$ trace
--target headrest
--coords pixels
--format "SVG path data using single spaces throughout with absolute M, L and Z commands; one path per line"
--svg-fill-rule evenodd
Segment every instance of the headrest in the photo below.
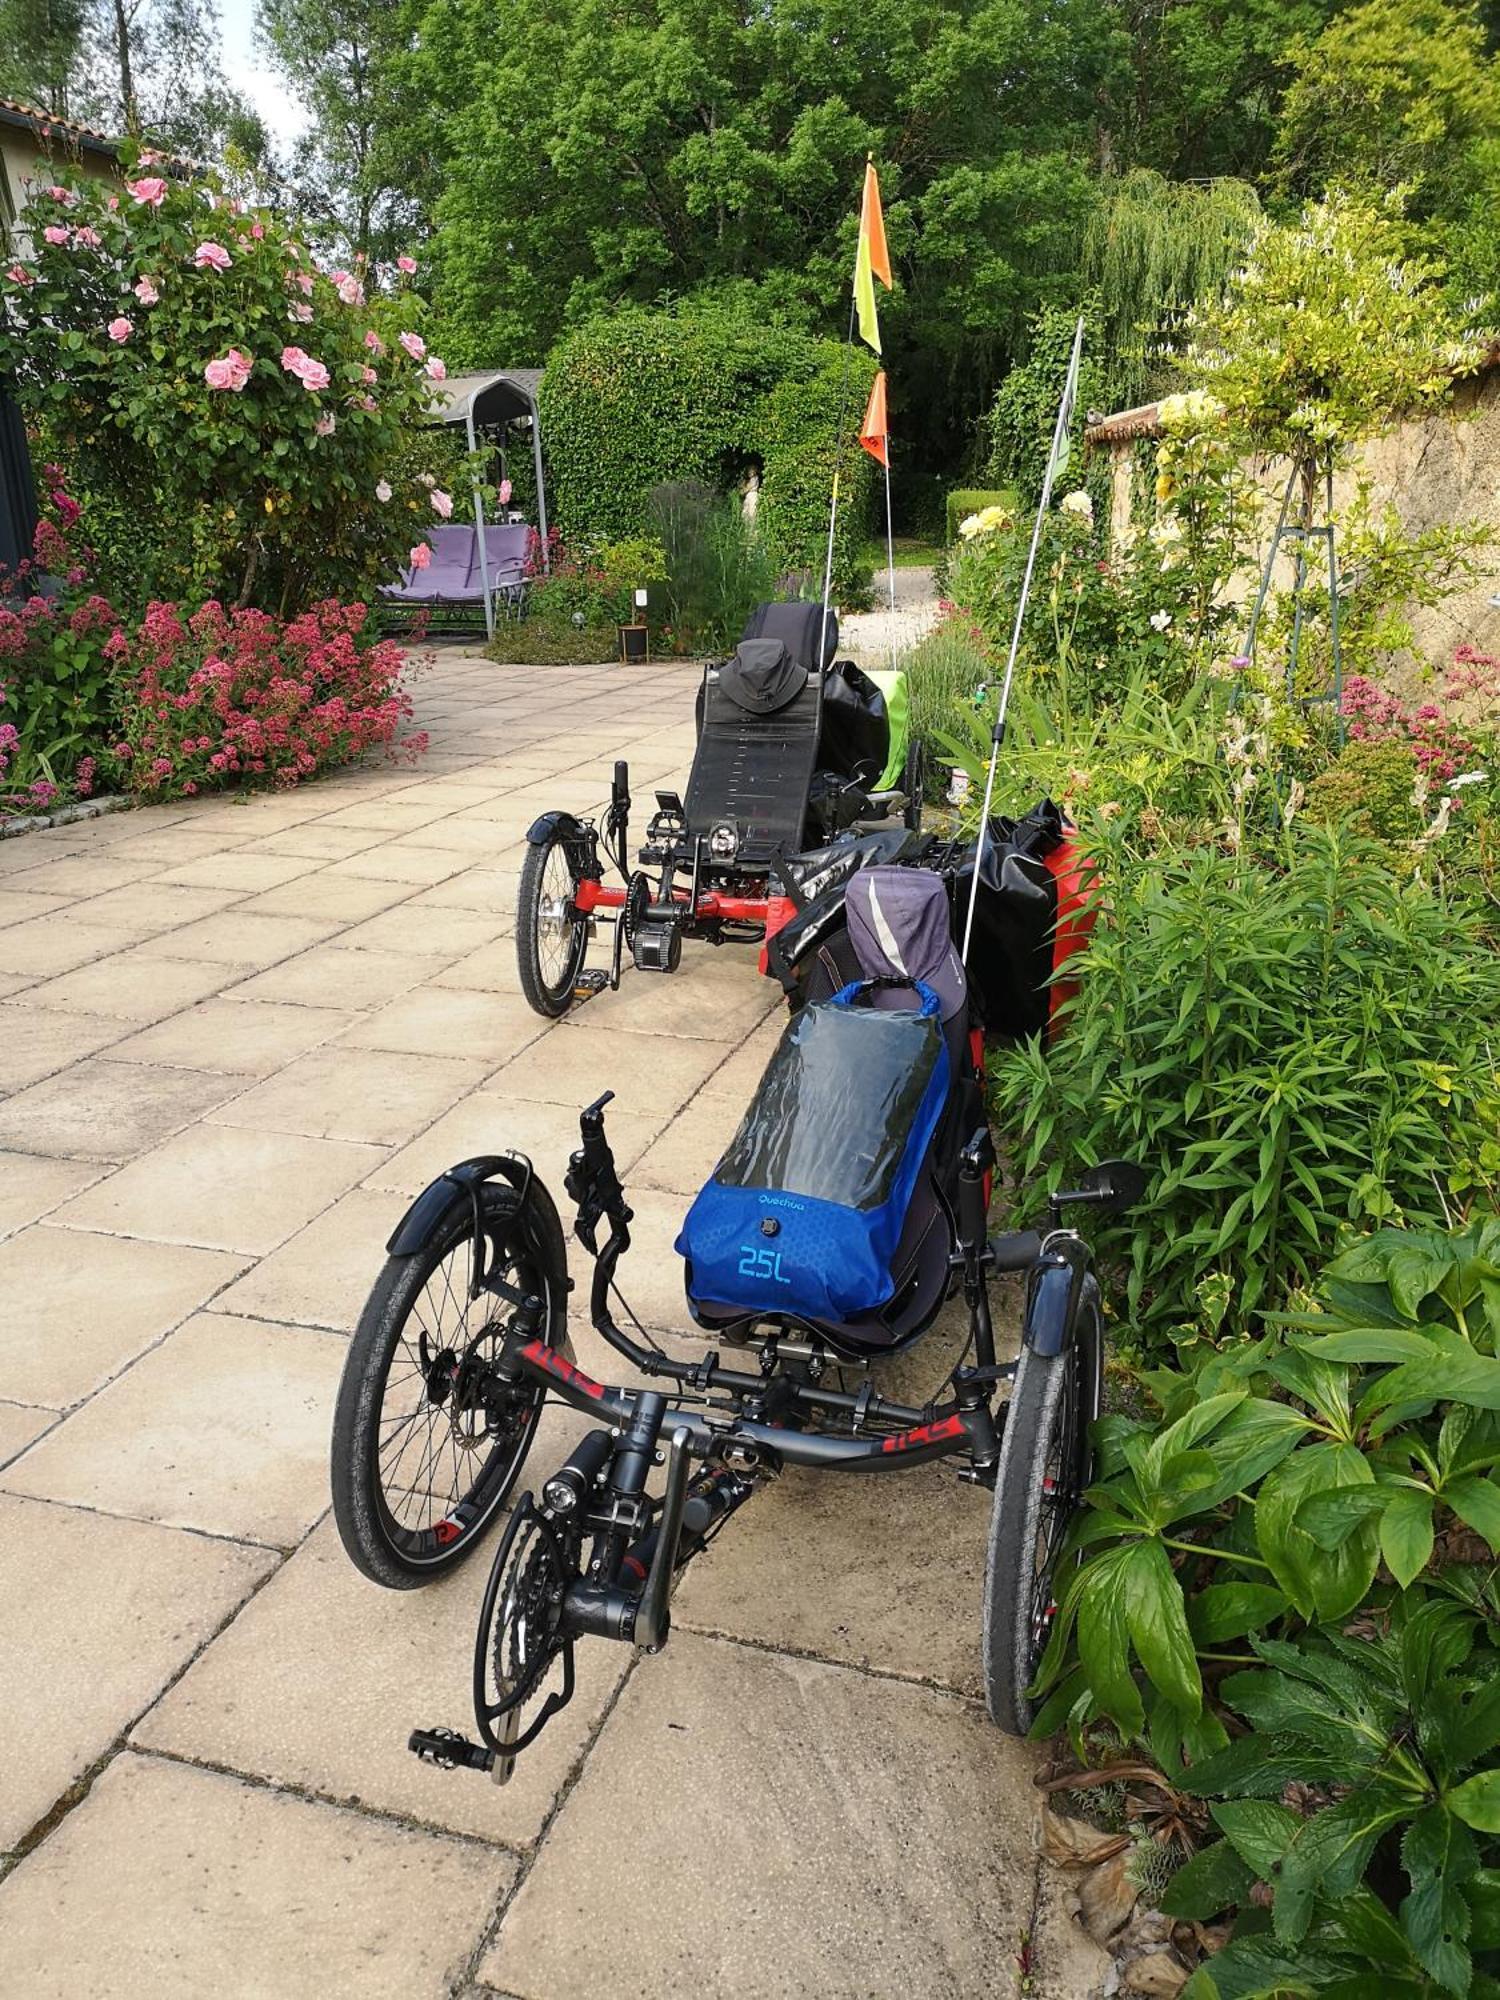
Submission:
M 952 1019 L 966 1005 L 967 985 L 963 965 L 952 943 L 947 889 L 939 875 L 922 868 L 874 866 L 858 870 L 850 881 L 845 896 L 849 937 L 862 973 L 869 978 L 893 976 L 926 983 L 937 993 L 944 1020 Z
M 806 687 L 809 676 L 806 668 L 795 663 L 780 639 L 742 639 L 734 655 L 720 669 L 720 688 L 741 708 L 755 715 L 770 715 L 785 706 Z
M 821 604 L 802 601 L 762 603 L 752 612 L 744 629 L 743 640 L 774 639 L 784 643 L 796 661 L 812 671 L 825 671 L 837 653 L 839 634 L 837 616 L 831 608 L 825 613 Z

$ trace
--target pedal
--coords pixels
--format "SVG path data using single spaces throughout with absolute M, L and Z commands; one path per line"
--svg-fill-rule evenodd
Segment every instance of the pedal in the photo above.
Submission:
M 444 1728 L 430 1730 L 414 1729 L 409 1736 L 407 1748 L 422 1761 L 444 1770 L 466 1768 L 489 1772 L 495 1760 L 494 1753 L 483 1745 L 472 1742 L 458 1731 Z
M 574 993 L 576 998 L 588 998 L 605 989 L 609 984 L 609 975 L 604 970 L 584 970 L 578 977 L 575 983 Z

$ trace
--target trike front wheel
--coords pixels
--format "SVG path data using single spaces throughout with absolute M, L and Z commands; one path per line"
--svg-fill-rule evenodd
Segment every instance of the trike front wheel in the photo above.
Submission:
M 983 1606 L 983 1668 L 989 1714 L 1000 1728 L 1018 1737 L 1028 1733 L 1037 1711 L 1027 1691 L 1035 1678 L 1055 1617 L 1061 1553 L 1068 1526 L 1091 1476 L 1090 1429 L 1100 1410 L 1102 1375 L 1102 1327 L 1097 1290 L 1090 1279 L 1079 1301 L 1072 1344 L 1054 1357 L 1023 1349 L 1005 1422 L 995 1488 Z
M 517 893 L 516 937 L 519 979 L 523 995 L 534 1012 L 549 1018 L 558 1018 L 571 1007 L 587 953 L 589 919 L 575 908 L 579 879 L 564 840 L 556 836 L 527 846 Z
M 447 1572 L 472 1553 L 506 1502 L 526 1460 L 546 1393 L 529 1379 L 507 1389 L 493 1371 L 516 1308 L 497 1290 L 469 1299 L 476 1213 L 467 1194 L 453 1205 L 420 1250 L 388 1258 L 369 1297 L 348 1351 L 336 1403 L 331 1450 L 331 1479 L 334 1517 L 347 1554 L 368 1578 L 389 1588 L 413 1588 Z M 477 1190 L 485 1272 L 514 1297 L 536 1296 L 545 1302 L 544 1336 L 551 1346 L 566 1338 L 566 1255 L 556 1207 L 535 1181 L 522 1204 L 513 1188 L 490 1182 Z

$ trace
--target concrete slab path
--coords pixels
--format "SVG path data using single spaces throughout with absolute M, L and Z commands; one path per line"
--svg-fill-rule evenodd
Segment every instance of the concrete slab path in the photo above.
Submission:
M 735 1124 L 777 1032 L 777 997 L 747 949 L 690 949 L 672 982 L 636 977 L 549 1026 L 519 1000 L 510 931 L 524 829 L 543 807 L 597 805 L 616 755 L 629 757 L 636 796 L 683 779 L 692 748 L 692 670 L 505 669 L 448 648 L 415 688 L 431 747 L 418 768 L 371 764 L 294 792 L 125 812 L 0 843 L 0 1997 L 179 1995 L 584 2000 L 584 1996 L 997 1996 L 1045 1986 L 1045 1963 L 1021 1971 L 1037 1897 L 1031 1753 L 994 1733 L 974 1697 L 986 1497 L 933 1467 L 891 1484 L 789 1478 L 755 1502 L 687 1579 L 661 1660 L 598 1645 L 583 1658 L 578 1699 L 505 1789 L 416 1765 L 403 1746 L 413 1723 L 468 1725 L 468 1659 L 483 1570 L 473 1565 L 428 1592 L 385 1594 L 355 1575 L 327 1518 L 330 1409 L 346 1340 L 406 1198 L 457 1156 L 514 1144 L 558 1192 L 581 1103 L 612 1086 L 611 1131 L 639 1216 L 624 1288 L 646 1324 L 680 1334 L 685 1323 L 671 1241 L 685 1204 Z M 571 1412 L 549 1415 L 531 1469 L 543 1477 L 566 1447 Z M 940 1339 L 898 1392 L 928 1393 L 944 1371 Z M 586 1327 L 574 1334 L 587 1365 L 610 1366 Z

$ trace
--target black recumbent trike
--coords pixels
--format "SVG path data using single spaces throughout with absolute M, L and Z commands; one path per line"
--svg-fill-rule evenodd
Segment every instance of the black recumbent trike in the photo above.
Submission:
M 484 1593 L 473 1665 L 477 1744 L 448 1728 L 416 1729 L 409 1746 L 428 1762 L 510 1776 L 515 1758 L 573 1693 L 575 1643 L 593 1636 L 656 1652 L 667 1642 L 675 1580 L 762 1483 L 786 1466 L 883 1475 L 943 1457 L 993 1492 L 981 1639 L 989 1713 L 1005 1731 L 1024 1733 L 1034 1717 L 1029 1690 L 1048 1637 L 1066 1528 L 1091 1475 L 1090 1427 L 1101 1405 L 1103 1322 L 1089 1249 L 1069 1218 L 1123 1208 L 1140 1197 L 1144 1177 L 1128 1162 L 1105 1163 L 1053 1198 L 1045 1229 L 987 1236 L 994 1159 L 967 979 L 951 940 L 948 893 L 939 875 L 919 867 L 861 868 L 847 887 L 848 940 L 857 976 L 793 1012 L 732 1142 L 689 1211 L 679 1237 L 689 1315 L 714 1345 L 688 1360 L 617 1324 L 612 1303 L 633 1217 L 605 1132 L 607 1092 L 587 1108 L 565 1180 L 577 1237 L 593 1260 L 589 1312 L 594 1329 L 646 1379 L 634 1388 L 599 1383 L 576 1367 L 567 1333 L 568 1274 L 562 1225 L 552 1198 L 525 1158 L 504 1152 L 460 1163 L 428 1186 L 399 1225 L 351 1345 L 338 1398 L 331 1459 L 335 1517 L 349 1556 L 376 1583 L 404 1589 L 435 1579 L 471 1554 L 511 1500 L 549 1395 L 597 1420 L 565 1462 L 511 1507 Z M 967 1306 L 968 1343 L 931 1402 L 915 1407 L 881 1394 L 871 1369 L 920 1340 L 956 1292 Z M 989 1281 L 1005 1271 L 1025 1274 L 1019 1359 L 997 1355 Z
M 619 984 L 626 951 L 640 972 L 675 972 L 685 937 L 714 943 L 755 943 L 774 936 L 804 902 L 803 883 L 851 871 L 869 850 L 859 830 L 884 823 L 916 830 L 921 817 L 921 746 L 908 738 L 906 677 L 900 668 L 871 672 L 837 659 L 837 615 L 814 602 L 764 603 L 755 609 L 733 656 L 708 664 L 697 695 L 697 749 L 684 796 L 659 790 L 641 849 L 631 853 L 629 767 L 619 761 L 602 822 L 561 809 L 544 813 L 530 826 L 517 894 L 516 942 L 520 989 L 533 1010 L 551 1018 L 566 1013 L 580 994 Z M 590 940 L 601 922 L 613 928 L 608 970 L 586 968 Z

